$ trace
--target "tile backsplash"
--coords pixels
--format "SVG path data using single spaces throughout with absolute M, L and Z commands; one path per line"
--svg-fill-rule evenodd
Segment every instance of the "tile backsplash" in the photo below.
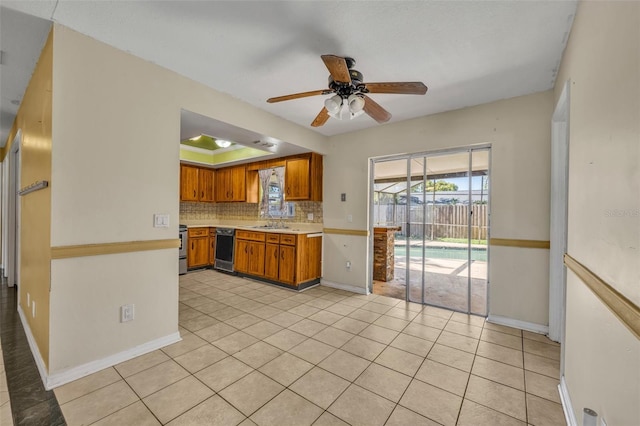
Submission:
M 208 219 L 215 220 L 259 220 L 259 203 L 210 203 L 188 202 L 180 202 L 180 220 L 204 220 Z M 295 217 L 284 219 L 287 221 L 301 223 L 323 223 L 323 211 L 322 202 L 306 201 L 294 202 L 295 206 Z M 308 213 L 313 213 L 313 220 L 308 220 Z

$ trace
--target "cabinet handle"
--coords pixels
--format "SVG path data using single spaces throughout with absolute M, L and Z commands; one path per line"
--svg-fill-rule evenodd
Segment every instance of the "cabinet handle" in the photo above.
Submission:
M 196 196 L 197 198 L 197 193 L 195 189 L 193 192 L 194 199 Z
M 285 251 L 281 252 L 281 259 L 285 260 L 284 259 L 284 252 Z
M 204 198 L 204 194 L 205 195 L 203 190 L 201 197 L 202 198 Z
M 194 250 L 194 242 L 192 242 L 191 249 Z
M 251 255 L 253 255 L 253 247 L 251 247 L 250 252 Z
M 245 246 L 244 251 L 246 253 L 248 253 L 248 248 L 249 247 Z
M 278 250 L 274 251 L 274 258 L 277 259 L 278 257 L 278 251 L 276 251 Z

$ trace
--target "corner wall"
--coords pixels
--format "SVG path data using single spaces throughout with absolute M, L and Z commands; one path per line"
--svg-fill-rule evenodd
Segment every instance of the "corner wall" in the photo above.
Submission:
M 77 255 L 66 258 L 55 257 L 51 262 L 51 341 L 50 372 L 56 385 L 138 353 L 145 348 L 167 343 L 178 333 L 178 260 L 180 112 L 182 108 L 319 152 L 325 151 L 325 137 L 267 113 L 226 95 L 59 25 L 54 24 L 54 73 L 52 178 L 51 247 L 53 254 L 71 251 Z M 162 249 L 90 256 L 82 256 L 82 248 L 88 245 L 106 246 L 110 243 L 133 243 L 140 247 L 157 241 L 168 242 Z M 119 323 L 120 305 L 134 303 L 136 316 L 132 322 Z M 170 228 L 153 228 L 153 213 L 170 214 Z
M 579 3 L 572 30 L 557 79 L 555 97 L 559 98 L 563 86 L 567 80 L 571 80 L 569 122 L 570 130 L 569 167 L 568 253 L 635 304 L 640 305 L 640 110 L 640 2 L 600 2 L 584 1 Z M 610 425 L 640 425 L 640 340 L 631 333 L 570 269 L 567 273 L 566 334 L 564 349 L 565 380 L 577 424 L 582 424 L 582 411 L 585 406 L 593 409 Z
M 49 187 L 17 198 L 20 205 L 20 253 L 19 276 L 20 307 L 36 345 L 45 368 L 47 368 L 49 359 L 50 325 L 49 317 L 50 245 L 51 188 Z M 41 53 L 39 60 L 26 90 L 11 131 L 1 154 L 8 167 L 12 143 L 18 131 L 22 130 L 20 182 L 22 188 L 38 181 L 51 181 L 52 117 L 52 77 L 53 55 L 53 31 L 51 31 Z M 32 304 L 28 302 L 27 293 L 31 302 L 35 302 L 35 316 L 33 315 Z
M 325 234 L 324 281 L 365 290 L 371 272 L 367 266 L 369 237 L 365 235 L 345 235 L 350 231 L 366 232 L 368 228 L 369 158 L 396 154 L 422 152 L 487 143 L 491 143 L 491 238 L 549 240 L 550 136 L 550 121 L 553 109 L 552 91 L 548 91 L 459 110 L 376 127 L 371 129 L 330 137 L 330 150 L 324 160 L 324 227 L 345 230 L 345 234 Z M 548 249 L 539 249 L 492 246 L 490 254 L 490 314 L 544 326 L 548 325 Z M 346 259 L 352 262 L 351 272 L 344 267 Z M 340 202 L 340 193 L 347 193 L 347 202 Z M 347 222 L 347 215 L 352 215 L 353 222 Z

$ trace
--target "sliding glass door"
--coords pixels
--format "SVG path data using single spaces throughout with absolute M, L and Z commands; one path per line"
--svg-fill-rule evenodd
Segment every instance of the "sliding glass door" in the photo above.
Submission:
M 398 297 L 403 288 L 405 300 L 481 315 L 487 315 L 487 278 L 489 214 L 489 146 L 442 152 L 418 154 L 373 161 L 373 228 L 384 226 L 396 229 L 393 241 L 393 278 L 382 282 L 374 280 L 374 293 Z

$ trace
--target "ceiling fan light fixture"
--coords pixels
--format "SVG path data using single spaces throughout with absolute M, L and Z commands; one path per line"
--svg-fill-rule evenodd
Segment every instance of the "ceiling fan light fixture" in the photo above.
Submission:
M 327 99 L 326 99 L 324 103 L 325 107 L 330 114 L 337 114 L 339 113 L 342 106 L 342 99 L 339 95 L 335 95 L 331 97 Z
M 352 94 L 348 97 L 347 101 L 349 109 L 349 111 L 353 114 L 357 113 L 362 111 L 364 107 L 365 101 L 362 97 L 357 95 L 358 94 Z

